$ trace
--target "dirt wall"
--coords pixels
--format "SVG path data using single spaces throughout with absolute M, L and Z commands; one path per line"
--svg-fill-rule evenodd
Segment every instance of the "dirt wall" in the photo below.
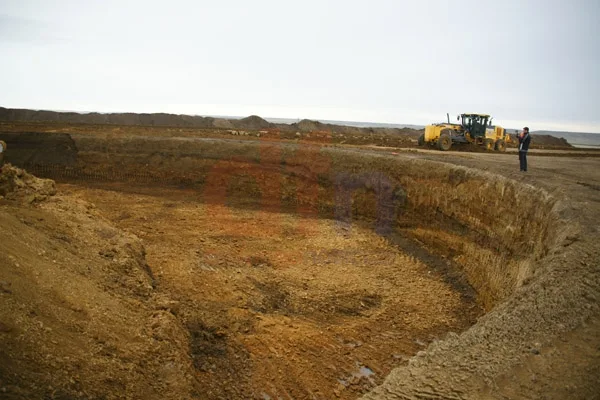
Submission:
M 187 332 L 168 311 L 154 288 L 155 280 L 146 262 L 144 247 L 140 239 L 117 228 L 101 216 L 92 204 L 57 191 L 53 181 L 37 178 L 17 168 L 5 166 L 0 175 L 0 318 L 0 399 L 90 399 L 147 398 L 157 393 L 166 393 L 161 398 L 179 399 L 188 397 L 193 387 L 193 367 L 186 350 Z
M 493 174 L 463 167 L 409 158 L 393 158 L 361 152 L 317 147 L 310 145 L 288 145 L 256 142 L 182 138 L 102 137 L 88 135 L 44 134 L 21 134 L 22 139 L 6 137 L 9 148 L 17 150 L 7 154 L 7 161 L 42 175 L 56 179 L 115 180 L 129 180 L 140 183 L 194 185 L 200 193 L 216 195 L 237 176 L 247 176 L 258 182 L 266 206 L 285 207 L 291 210 L 342 220 L 354 217 L 369 220 L 380 233 L 387 234 L 399 229 L 434 248 L 448 252 L 450 261 L 461 269 L 478 292 L 480 300 L 488 310 L 533 276 L 536 261 L 544 257 L 556 242 L 557 215 L 553 210 L 556 200 L 543 191 Z M 370 194 L 375 197 L 375 202 L 368 200 Z
M 5 157 L 5 162 L 11 163 L 15 165 L 73 165 L 76 160 L 77 154 L 77 149 L 73 140 L 70 135 L 63 133 L 44 133 L 33 132 L 29 133 L 4 133 L 0 134 L 10 150 Z

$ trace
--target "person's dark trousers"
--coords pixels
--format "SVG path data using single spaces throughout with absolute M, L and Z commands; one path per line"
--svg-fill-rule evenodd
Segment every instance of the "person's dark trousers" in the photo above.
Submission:
M 522 171 L 527 171 L 527 151 L 519 151 L 520 169 Z

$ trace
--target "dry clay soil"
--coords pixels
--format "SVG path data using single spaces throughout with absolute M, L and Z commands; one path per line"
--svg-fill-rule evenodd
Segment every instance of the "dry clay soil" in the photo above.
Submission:
M 484 313 L 468 284 L 450 279 L 432 265 L 443 263 L 444 255 L 422 257 L 413 244 L 391 243 L 358 222 L 346 227 L 332 221 L 262 209 L 254 199 L 232 193 L 227 204 L 200 199 L 194 190 L 113 183 L 54 183 L 4 169 L 22 186 L 1 200 L 0 309 L 0 397 L 13 398 L 293 398 L 357 398 L 382 382 L 394 367 L 407 365 L 410 357 L 449 332 L 463 332 Z M 597 242 L 600 219 L 600 159 L 596 157 L 530 157 L 530 172 L 519 173 L 516 157 L 497 154 L 412 151 L 389 156 L 423 158 L 483 169 L 548 190 L 552 195 L 568 199 L 573 216 L 585 228 L 579 244 L 593 256 L 587 261 L 598 269 Z M 499 398 L 538 398 L 542 392 L 549 398 L 596 398 L 600 385 L 599 322 L 597 314 L 558 340 L 541 345 L 515 370 L 500 378 L 491 396 Z M 379 392 L 372 398 L 387 398 Z
M 437 380 L 452 376 L 463 380 L 472 379 L 477 392 L 468 394 L 446 389 L 437 392 L 427 376 L 421 379 L 421 387 L 405 380 L 407 376 L 423 374 L 409 367 L 397 374 L 390 374 L 384 384 L 364 397 L 369 400 L 380 399 L 415 398 L 538 399 L 600 399 L 600 314 L 599 307 L 600 253 L 598 243 L 600 231 L 600 161 L 593 151 L 589 157 L 574 156 L 568 152 L 558 151 L 537 152 L 537 156 L 529 156 L 529 171 L 525 173 L 518 171 L 517 153 L 507 155 L 474 153 L 420 151 L 416 153 L 407 156 L 445 162 L 497 173 L 525 184 L 544 189 L 551 195 L 564 201 L 564 217 L 568 219 L 571 226 L 578 226 L 582 232 L 563 243 L 565 249 L 571 247 L 571 254 L 558 255 L 567 275 L 570 268 L 574 277 L 572 288 L 563 286 L 555 290 L 550 286 L 565 278 L 557 274 L 546 281 L 543 296 L 548 298 L 566 295 L 560 291 L 573 289 L 573 294 L 583 287 L 583 296 L 579 304 L 555 302 L 557 307 L 566 307 L 557 313 L 561 317 L 544 321 L 541 330 L 549 333 L 548 337 L 531 344 L 517 363 L 518 366 L 494 376 L 492 380 L 468 378 L 468 374 L 446 374 L 440 364 L 444 365 L 445 360 L 435 359 L 434 351 L 429 351 L 438 374 L 424 373 Z M 577 309 L 585 310 L 574 329 L 563 329 L 563 325 Z M 459 354 L 452 357 L 459 363 L 469 365 L 470 359 L 480 359 L 465 349 L 464 358 Z M 544 314 L 545 300 L 539 299 L 539 314 Z M 509 331 L 528 325 L 526 321 L 520 322 Z M 492 358 L 481 362 L 493 366 L 497 361 Z M 401 388 L 412 386 L 417 388 L 405 391 Z M 520 335 L 517 330 L 511 334 Z

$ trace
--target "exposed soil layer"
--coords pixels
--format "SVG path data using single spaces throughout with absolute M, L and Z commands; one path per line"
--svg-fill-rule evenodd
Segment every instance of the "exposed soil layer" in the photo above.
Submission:
M 53 186 L 6 167 L 2 177 L 7 182 L 3 194 L 2 286 L 0 294 L 9 300 L 0 306 L 1 390 L 11 398 L 142 398 L 353 398 L 381 383 L 367 398 L 485 398 L 558 396 L 559 364 L 570 373 L 574 396 L 589 399 L 598 380 L 598 336 L 584 322 L 597 327 L 598 253 L 591 238 L 597 237 L 597 159 L 578 159 L 593 171 L 586 175 L 569 159 L 532 158 L 532 170 L 547 163 L 545 176 L 512 174 L 512 162 L 507 155 L 412 152 L 397 155 L 366 149 L 335 149 L 309 143 L 104 135 L 40 135 L 37 144 L 21 144 L 10 161 L 61 182 L 55 195 Z M 47 140 L 63 144 L 50 161 L 39 161 Z M 530 373 L 541 375 L 544 385 L 529 388 Z M 581 346 L 571 360 L 571 343 Z M 566 168 L 551 172 L 558 162 Z M 514 390 L 515 382 L 528 390 Z
M 462 331 L 482 313 L 471 290 L 458 291 L 446 283 L 443 276 L 368 229 L 355 224 L 343 227 L 331 220 L 301 218 L 297 216 L 256 209 L 247 203 L 245 208 L 235 208 L 214 202 L 199 202 L 198 192 L 192 190 L 148 188 L 125 190 L 120 184 L 93 189 L 69 185 L 59 189 L 91 201 L 119 227 L 143 239 L 147 260 L 158 282 L 157 291 L 168 294 L 175 305 L 177 317 L 190 332 L 190 355 L 197 370 L 197 383 L 207 398 L 260 398 L 266 396 L 300 398 L 352 398 L 376 384 L 394 367 L 402 363 L 432 340 L 450 331 Z M 250 199 L 233 195 L 227 199 L 230 204 Z
M 524 185 L 542 188 L 555 198 L 563 200 L 555 204 L 555 210 L 566 224 L 554 245 L 550 247 L 548 255 L 537 260 L 533 277 L 512 295 L 480 319 L 476 325 L 459 336 L 449 336 L 444 341 L 433 343 L 427 350 L 411 360 L 408 366 L 396 369 L 387 378 L 385 383 L 364 398 L 369 399 L 408 398 L 534 399 L 597 399 L 600 385 L 600 314 L 598 304 L 600 293 L 600 256 L 597 245 L 600 222 L 600 191 L 595 189 L 600 181 L 599 164 L 596 158 L 530 157 L 531 168 L 528 173 L 518 172 L 516 160 L 496 155 L 473 154 L 463 155 L 449 153 L 444 155 L 423 154 L 419 156 L 499 173 Z

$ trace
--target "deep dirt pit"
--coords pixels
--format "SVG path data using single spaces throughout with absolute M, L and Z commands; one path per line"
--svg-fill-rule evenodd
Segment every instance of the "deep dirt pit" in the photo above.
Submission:
M 143 239 L 147 261 L 156 279 L 158 289 L 173 301 L 172 309 L 190 333 L 190 354 L 193 359 L 200 392 L 207 398 L 354 398 L 382 381 L 392 368 L 407 362 L 410 357 L 434 339 L 441 339 L 448 331 L 459 332 L 472 325 L 483 311 L 476 303 L 473 290 L 459 290 L 445 281 L 445 277 L 375 232 L 359 224 L 343 225 L 336 221 L 261 210 L 248 203 L 248 199 L 229 197 L 230 202 L 246 202 L 246 207 L 236 207 L 210 202 L 200 202 L 196 191 L 139 187 L 135 189 L 112 184 L 104 189 L 62 184 L 58 189 L 91 202 L 118 227 Z
M 308 398 L 355 397 L 390 373 L 366 398 L 406 397 L 485 398 L 481 393 L 502 393 L 496 382 L 514 382 L 513 372 L 534 356 L 544 360 L 546 349 L 598 309 L 594 294 L 597 253 L 581 232 L 576 213 L 589 209 L 587 227 L 597 220 L 595 198 L 577 181 L 568 187 L 582 202 L 571 208 L 540 188 L 541 181 L 561 185 L 568 175 L 582 169 L 577 161 L 556 179 L 556 160 L 550 160 L 545 177 L 503 177 L 478 168 L 512 167 L 507 157 L 484 155 L 454 155 L 475 169 L 419 159 L 409 153 L 401 157 L 299 144 L 252 143 L 186 138 L 96 137 L 88 135 L 59 135 L 63 158 L 49 158 L 47 137 L 38 134 L 33 142 L 14 140 L 16 158 L 40 174 L 60 181 L 58 195 L 38 197 L 27 193 L 19 204 L 7 197 L 1 204 L 0 298 L 0 389 L 11 398 Z M 564 365 L 584 391 L 593 387 L 584 380 L 593 373 L 571 368 L 567 348 L 552 365 Z M 555 387 L 532 385 L 527 370 L 516 378 L 532 393 L 543 393 Z M 559 386 L 565 371 L 551 368 L 544 383 Z M 467 284 L 466 280 L 477 290 L 477 303 Z M 592 172 L 596 163 L 586 159 Z

